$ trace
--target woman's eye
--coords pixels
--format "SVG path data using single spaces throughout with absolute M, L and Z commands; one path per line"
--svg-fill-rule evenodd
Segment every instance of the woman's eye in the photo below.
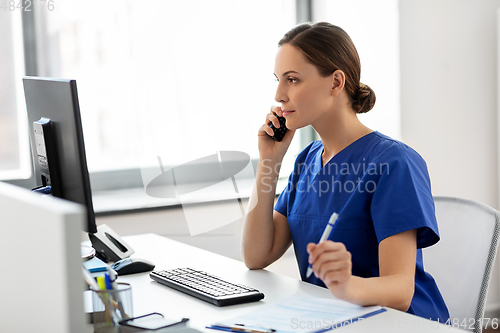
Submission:
M 294 83 L 297 82 L 297 79 L 293 78 L 287 78 L 287 79 L 290 83 Z

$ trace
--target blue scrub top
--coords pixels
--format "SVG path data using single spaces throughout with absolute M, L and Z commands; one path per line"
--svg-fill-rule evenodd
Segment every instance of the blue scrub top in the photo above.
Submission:
M 278 212 L 287 217 L 293 241 L 294 248 L 302 280 L 325 287 L 324 283 L 313 275 L 307 280 L 308 255 L 305 245 L 318 242 L 332 213 L 337 212 L 339 216 L 335 229 L 329 239 L 343 243 L 352 255 L 352 274 L 361 277 L 379 277 L 378 244 L 385 238 L 405 231 L 417 229 L 417 252 L 414 296 L 407 312 L 412 314 L 444 323 L 450 318 L 444 301 L 432 276 L 424 271 L 421 248 L 433 245 L 439 241 L 439 237 L 430 182 L 426 164 L 420 155 L 411 148 L 400 142 L 375 131 L 360 138 L 338 153 L 323 167 L 321 156 L 323 152 L 322 141 L 314 141 L 300 153 L 295 162 L 294 170 L 289 178 L 288 185 L 279 197 L 274 209 Z

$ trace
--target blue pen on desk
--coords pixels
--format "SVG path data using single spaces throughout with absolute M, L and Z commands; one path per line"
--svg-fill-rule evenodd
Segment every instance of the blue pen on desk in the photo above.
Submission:
M 329 238 L 338 218 L 338 214 L 337 213 L 333 213 L 330 218 L 328 223 L 318 243 L 318 244 L 328 239 Z M 309 264 L 306 275 L 306 278 L 309 278 L 313 271 L 312 266 L 312 264 Z
M 251 327 L 240 324 L 236 324 L 233 326 L 228 326 L 216 324 L 215 325 L 207 326 L 206 328 L 223 331 L 230 332 L 241 333 L 239 332 L 256 333 L 273 333 L 277 331 L 274 329 L 268 329 L 257 327 Z

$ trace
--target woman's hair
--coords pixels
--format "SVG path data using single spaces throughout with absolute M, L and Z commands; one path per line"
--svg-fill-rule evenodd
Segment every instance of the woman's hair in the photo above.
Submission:
M 375 103 L 376 99 L 374 91 L 368 86 L 360 82 L 360 77 L 361 67 L 358 53 L 352 41 L 346 32 L 341 28 L 326 22 L 319 22 L 314 24 L 306 23 L 297 26 L 285 34 L 278 44 L 280 46 L 285 44 L 289 44 L 301 50 L 308 60 L 318 68 L 320 75 L 324 76 L 328 76 L 337 70 L 343 71 L 346 77 L 345 84 L 346 91 L 352 100 L 352 107 L 358 113 L 365 113 L 372 109 Z

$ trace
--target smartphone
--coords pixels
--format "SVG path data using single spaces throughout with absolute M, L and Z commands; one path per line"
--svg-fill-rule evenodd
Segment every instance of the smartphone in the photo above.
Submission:
M 280 125 L 280 127 L 279 128 L 275 128 L 275 126 L 271 123 L 270 127 L 272 128 L 274 132 L 274 136 L 271 136 L 273 139 L 279 142 L 281 142 L 288 129 L 287 129 L 286 125 L 286 121 L 285 117 L 275 116 L 278 118 Z

